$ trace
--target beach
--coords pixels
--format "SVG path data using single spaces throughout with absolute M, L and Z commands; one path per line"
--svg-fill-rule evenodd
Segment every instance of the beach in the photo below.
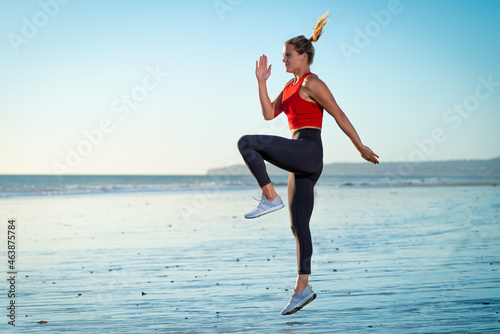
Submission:
M 315 208 L 311 222 L 314 250 L 310 283 L 318 297 L 301 311 L 289 316 L 278 314 L 287 303 L 296 278 L 295 241 L 291 232 L 287 208 L 257 219 L 245 220 L 243 214 L 251 209 L 256 192 L 254 188 L 220 189 L 48 196 L 21 196 L 0 199 L 3 272 L 7 275 L 6 233 L 8 219 L 15 218 L 17 223 L 17 267 L 15 328 L 9 325 L 6 306 L 0 328 L 15 333 L 463 333 L 499 333 L 500 327 L 500 187 L 483 185 L 469 186 L 328 186 L 319 184 L 316 188 Z M 4 279 L 1 304 L 6 305 L 7 284 Z M 286 187 L 280 186 L 276 189 L 286 202 Z

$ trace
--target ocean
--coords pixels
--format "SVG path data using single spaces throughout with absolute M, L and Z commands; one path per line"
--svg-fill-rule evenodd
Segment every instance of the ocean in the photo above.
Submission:
M 281 316 L 279 312 L 286 305 L 296 279 L 296 251 L 287 208 L 249 221 L 242 216 L 251 209 L 258 189 L 252 176 L 220 175 L 183 176 L 25 176 L 3 175 L 0 179 L 0 256 L 4 283 L 0 284 L 0 332 L 7 333 L 298 333 L 500 333 L 500 188 L 496 179 L 480 177 L 428 177 L 322 176 L 315 190 L 315 206 L 310 225 L 313 242 L 312 273 L 308 281 L 319 297 L 300 311 L 290 316 Z M 16 223 L 15 258 L 10 260 L 7 245 L 13 219 Z M 287 204 L 286 176 L 275 176 L 276 190 Z
M 257 188 L 257 183 L 251 175 L 66 175 L 62 176 L 52 175 L 0 175 L 0 198 L 31 196 L 43 196 L 89 194 L 122 193 L 208 191 Z M 500 177 L 484 176 L 453 176 L 449 177 L 437 176 L 360 176 L 344 175 L 340 176 L 328 175 L 322 175 L 316 186 L 341 187 L 359 186 L 366 187 L 434 186 L 473 185 L 500 185 Z M 275 186 L 286 185 L 287 181 L 287 175 L 273 175 L 272 179 Z

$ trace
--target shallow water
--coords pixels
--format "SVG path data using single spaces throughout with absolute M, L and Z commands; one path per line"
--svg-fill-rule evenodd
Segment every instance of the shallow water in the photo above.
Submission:
M 0 200 L 0 217 L 18 219 L 19 234 L 16 333 L 234 333 L 500 333 L 500 188 L 491 186 L 451 187 L 345 188 L 318 186 L 311 228 L 313 235 L 314 251 L 310 283 L 319 297 L 312 303 L 292 316 L 282 316 L 278 313 L 286 304 L 295 280 L 295 243 L 289 227 L 288 211 L 283 210 L 255 220 L 245 220 L 241 214 L 251 209 L 253 190 L 230 190 L 180 194 L 158 193 L 16 198 Z M 1 330 L 12 328 L 6 324 L 6 308 Z M 0 235 L 5 246 L 6 229 L 2 227 Z M 7 289 L 6 284 L 1 293 L 3 303 Z M 278 188 L 280 194 L 286 194 L 285 188 Z

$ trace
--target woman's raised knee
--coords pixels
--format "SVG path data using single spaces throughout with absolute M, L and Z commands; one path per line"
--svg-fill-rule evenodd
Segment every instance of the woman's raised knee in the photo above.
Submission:
M 251 135 L 244 135 L 238 140 L 237 145 L 238 148 L 240 152 L 245 149 L 251 146 Z

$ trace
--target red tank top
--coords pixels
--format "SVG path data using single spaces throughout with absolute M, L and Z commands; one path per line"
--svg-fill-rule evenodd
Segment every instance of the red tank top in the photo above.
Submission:
M 307 101 L 300 97 L 299 91 L 305 78 L 312 73 L 308 72 L 293 86 L 293 81 L 284 88 L 282 100 L 282 108 L 276 115 L 277 117 L 283 110 L 287 116 L 290 129 L 296 129 L 301 127 L 310 126 L 320 128 L 322 127 L 323 113 L 323 108 L 314 102 Z

